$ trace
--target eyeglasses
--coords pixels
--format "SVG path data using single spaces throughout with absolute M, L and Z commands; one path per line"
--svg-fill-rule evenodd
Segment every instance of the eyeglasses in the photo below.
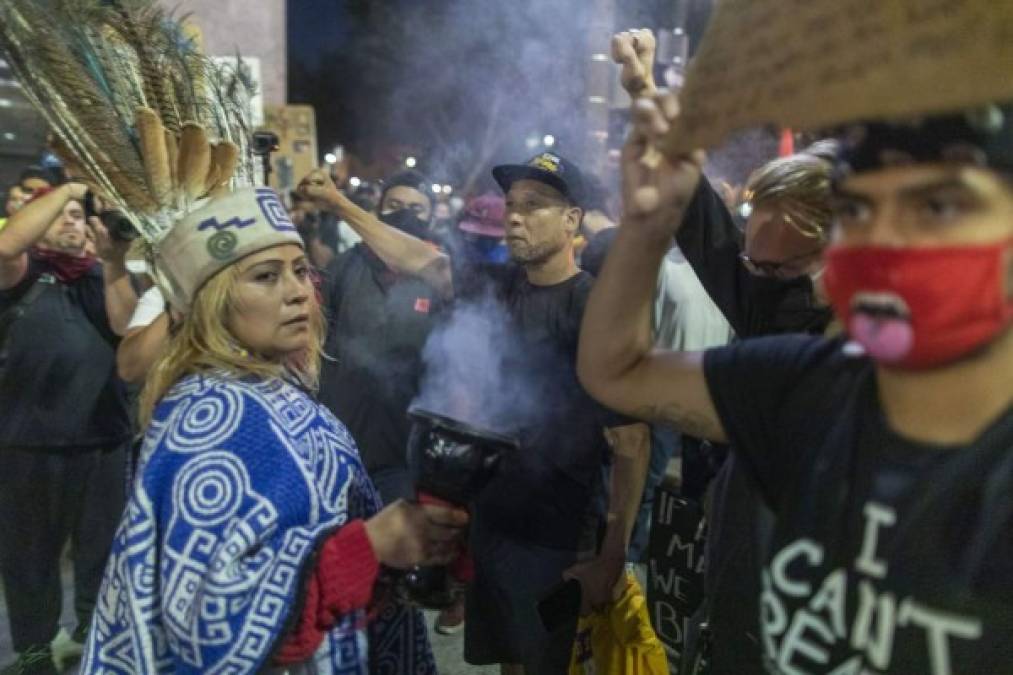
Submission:
M 743 252 L 738 256 L 749 272 L 754 275 L 782 279 L 789 279 L 799 276 L 805 272 L 805 265 L 799 263 L 819 254 L 823 247 L 792 257 L 780 262 L 757 261 L 752 259 Z

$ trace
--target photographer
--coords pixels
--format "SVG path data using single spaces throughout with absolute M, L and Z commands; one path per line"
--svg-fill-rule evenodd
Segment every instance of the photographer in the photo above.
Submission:
M 83 184 L 68 183 L 51 190 L 37 192 L 34 199 L 14 214 L 0 234 L 0 405 L 4 411 L 0 424 L 0 454 L 5 469 L 0 473 L 0 563 L 10 618 L 13 646 L 19 654 L 18 673 L 55 673 L 49 645 L 57 633 L 61 607 L 60 555 L 67 538 L 71 540 L 75 582 L 76 641 L 83 643 L 112 538 L 123 506 L 124 446 L 130 435 L 123 388 L 114 371 L 115 347 L 137 302 L 124 262 L 128 242 L 113 239 L 97 217 L 87 223 L 83 204 L 87 191 Z M 101 262 L 86 252 L 87 234 L 90 229 Z

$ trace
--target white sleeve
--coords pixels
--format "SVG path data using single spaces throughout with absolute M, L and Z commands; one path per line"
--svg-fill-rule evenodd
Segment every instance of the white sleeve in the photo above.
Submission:
M 133 315 L 127 327 L 128 331 L 133 329 L 146 327 L 151 324 L 165 311 L 166 303 L 163 295 L 157 286 L 153 286 L 143 294 L 139 300 Z
M 709 296 L 690 264 L 683 258 L 681 253 L 673 249 L 663 260 L 660 272 L 653 321 L 654 335 L 656 346 L 663 349 L 679 351 L 698 351 L 729 344 L 734 334 L 725 317 Z

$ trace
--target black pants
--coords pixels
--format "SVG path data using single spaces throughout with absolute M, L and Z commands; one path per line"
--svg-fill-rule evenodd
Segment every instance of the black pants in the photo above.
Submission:
M 38 450 L 0 449 L 0 568 L 10 620 L 13 646 L 19 653 L 34 645 L 48 644 L 57 634 L 62 604 L 60 561 L 62 549 L 70 538 L 74 576 L 74 609 L 79 626 L 88 625 L 94 607 L 114 534 L 125 504 L 124 483 L 125 457 L 124 447 L 109 451 L 50 452 Z

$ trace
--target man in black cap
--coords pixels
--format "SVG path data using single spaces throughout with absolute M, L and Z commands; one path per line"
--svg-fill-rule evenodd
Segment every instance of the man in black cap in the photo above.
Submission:
M 581 581 L 586 606 L 599 606 L 611 600 L 623 571 L 626 551 L 646 473 L 648 438 L 646 425 L 633 424 L 592 402 L 575 377 L 576 350 L 583 311 L 593 280 L 575 264 L 573 242 L 581 222 L 583 181 L 576 165 L 548 151 L 521 165 L 497 166 L 492 173 L 506 194 L 505 235 L 512 263 L 480 266 L 472 278 L 461 278 L 444 254 L 358 210 L 329 183 L 322 171 L 310 176 L 302 190 L 325 208 L 336 209 L 391 268 L 425 279 L 445 297 L 457 294 L 459 307 L 471 299 L 494 298 L 493 306 L 506 317 L 510 338 L 505 341 L 511 354 L 522 355 L 507 366 L 510 384 L 525 382 L 524 390 L 540 409 L 536 422 L 520 423 L 521 452 L 503 462 L 498 473 L 474 507 L 471 547 L 475 562 L 475 579 L 468 592 L 464 658 L 475 665 L 502 664 L 503 673 L 566 674 L 569 662 L 576 616 L 551 635 L 543 626 L 537 610 L 538 600 L 562 581 L 565 573 Z M 612 485 L 605 514 L 604 469 L 612 462 Z M 604 521 L 606 531 L 597 555 L 597 533 Z M 487 397 L 497 392 L 479 391 L 473 395 Z M 594 560 L 574 568 L 584 557 Z M 466 392 L 469 382 L 459 383 Z

